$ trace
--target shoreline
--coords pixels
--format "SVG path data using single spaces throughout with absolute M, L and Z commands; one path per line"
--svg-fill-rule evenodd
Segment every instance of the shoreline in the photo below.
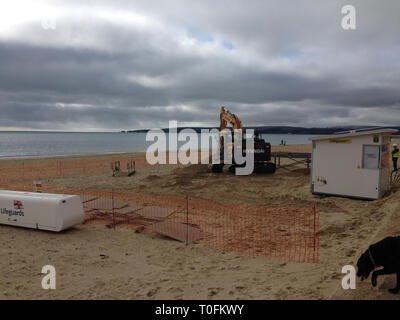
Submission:
M 77 154 L 55 155 L 50 155 L 28 156 L 9 156 L 11 157 L 5 156 L 6 157 L 0 156 L 0 161 L 5 160 L 35 160 L 48 159 L 63 158 L 94 157 L 102 156 L 115 155 L 122 155 L 129 154 L 144 153 L 145 155 L 145 152 L 112 152 L 104 153 L 99 153 Z
M 88 158 L 103 157 L 124 156 L 128 155 L 145 156 L 147 151 L 132 151 L 130 152 L 112 152 L 98 153 L 76 154 L 54 155 L 22 156 L 0 156 L 0 163 L 2 162 L 16 160 L 16 161 L 31 160 L 38 160 L 61 159 Z M 286 146 L 280 145 L 271 145 L 271 152 L 277 152 L 281 151 L 292 152 L 311 152 L 311 143 L 309 144 L 287 144 Z M 207 150 L 200 150 L 192 150 L 197 152 L 208 151 Z M 208 150 L 211 152 L 213 150 Z

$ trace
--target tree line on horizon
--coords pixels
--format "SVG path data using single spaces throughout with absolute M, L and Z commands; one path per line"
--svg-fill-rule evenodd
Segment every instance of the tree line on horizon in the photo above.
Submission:
M 311 135 L 332 134 L 345 131 L 364 129 L 380 129 L 389 128 L 396 129 L 400 131 L 400 126 L 379 126 L 381 127 L 373 126 L 352 126 L 322 127 L 314 127 L 310 128 L 302 127 L 280 126 L 248 126 L 243 129 L 252 129 L 262 134 L 307 134 Z M 177 127 L 177 133 L 185 129 L 192 129 L 199 134 L 203 128 L 208 130 L 215 129 L 219 129 L 216 127 Z M 151 129 L 138 129 L 136 130 L 122 130 L 121 133 L 145 133 Z M 165 132 L 169 132 L 169 128 L 163 128 L 162 130 Z

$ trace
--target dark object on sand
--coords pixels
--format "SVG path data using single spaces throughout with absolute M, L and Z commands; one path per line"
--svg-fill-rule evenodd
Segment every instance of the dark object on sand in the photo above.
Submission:
M 122 171 L 120 161 L 116 161 L 111 163 L 111 168 L 113 172 L 113 177 L 123 177 L 121 176 L 129 177 L 136 173 L 135 166 L 135 161 L 131 160 L 131 161 L 127 163 L 127 171 Z
M 400 236 L 396 237 L 388 237 L 370 246 L 360 257 L 357 262 L 357 276 L 363 280 L 368 278 L 369 274 L 373 271 L 371 279 L 371 282 L 374 287 L 377 285 L 377 276 L 396 273 L 397 279 L 397 283 L 395 288 L 389 290 L 390 293 L 397 294 L 400 290 Z M 375 270 L 379 267 L 383 267 L 383 269 Z

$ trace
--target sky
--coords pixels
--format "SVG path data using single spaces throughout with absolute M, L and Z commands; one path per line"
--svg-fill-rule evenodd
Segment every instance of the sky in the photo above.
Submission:
M 0 8 L 0 130 L 42 130 L 109 131 L 168 127 L 169 120 L 177 120 L 179 126 L 218 126 L 220 105 L 237 114 L 245 126 L 293 126 L 318 127 L 357 125 L 400 126 L 400 1 L 396 0 L 295 0 L 214 0 L 78 1 L 40 1 L 1 1 Z M 356 30 L 346 30 L 342 28 L 343 5 L 353 5 L 356 10 Z

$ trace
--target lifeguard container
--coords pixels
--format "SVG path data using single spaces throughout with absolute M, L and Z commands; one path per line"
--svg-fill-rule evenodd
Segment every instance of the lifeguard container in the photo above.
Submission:
M 75 195 L 52 194 L 14 191 L 0 190 L 0 224 L 1 224 L 59 232 L 75 225 L 83 222 L 84 216 L 83 208 L 80 197 Z

